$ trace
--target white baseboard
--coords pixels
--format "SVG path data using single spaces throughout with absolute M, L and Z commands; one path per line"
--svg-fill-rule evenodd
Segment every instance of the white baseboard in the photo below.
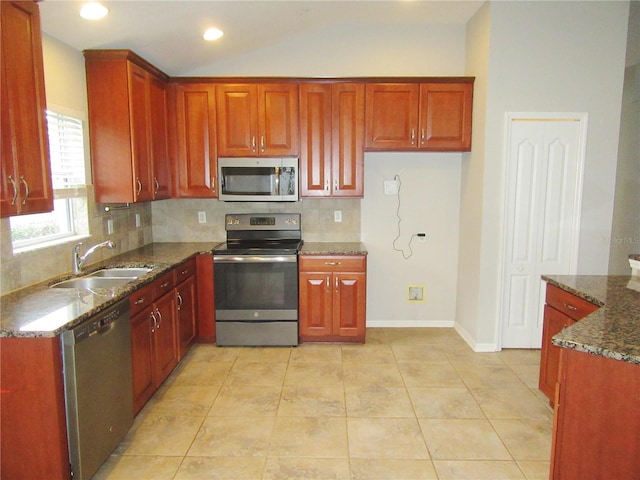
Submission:
M 455 323 L 454 328 L 456 331 L 463 339 L 473 350 L 475 352 L 494 352 L 499 351 L 495 343 L 477 343 L 473 337 L 458 323 Z
M 366 324 L 367 328 L 423 328 L 446 327 L 454 327 L 454 322 L 446 320 L 434 320 L 430 321 L 418 320 L 380 320 L 374 321 L 368 320 Z

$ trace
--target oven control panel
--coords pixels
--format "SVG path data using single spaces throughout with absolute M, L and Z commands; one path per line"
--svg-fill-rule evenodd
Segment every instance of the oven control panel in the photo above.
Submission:
M 225 215 L 225 226 L 226 230 L 244 230 L 248 231 L 255 230 L 300 230 L 301 224 L 301 218 L 300 214 L 279 214 L 229 214 Z

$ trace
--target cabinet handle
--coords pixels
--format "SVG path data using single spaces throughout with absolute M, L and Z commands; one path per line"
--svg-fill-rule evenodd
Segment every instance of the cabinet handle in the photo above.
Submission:
M 334 191 L 337 192 L 339 190 L 338 179 L 336 179 L 338 178 L 334 179 Z
M 30 192 L 29 186 L 27 182 L 24 177 L 25 176 L 21 176 L 20 179 L 21 183 L 23 183 L 25 187 L 25 196 L 22 202 L 22 205 L 26 205 Z
M 161 283 L 160 288 L 162 288 L 162 289 L 167 287 L 169 284 L 169 282 L 166 282 L 162 284 Z
M 154 185 L 155 187 L 154 194 L 157 194 L 159 190 L 159 183 L 156 177 L 154 177 Z
M 13 190 L 13 194 L 11 202 L 11 206 L 15 205 L 16 199 L 17 201 L 18 192 L 18 188 L 15 181 L 11 175 L 9 175 L 7 180 L 11 183 Z
M 336 266 L 341 265 L 341 262 L 325 262 L 325 265 L 330 266 Z
M 327 193 L 330 189 L 330 180 L 327 178 L 325 182 L 325 191 L 327 191 Z
M 425 143 L 426 137 L 425 129 L 423 127 L 421 130 L 421 142 L 424 146 Z
M 412 128 L 411 131 L 411 144 L 414 145 L 415 143 L 415 136 L 416 138 L 415 132 L 415 128 Z
M 335 279 L 335 291 L 338 292 L 339 288 L 339 278 L 336 274 Z
M 138 195 L 140 194 L 142 189 L 142 185 L 140 180 L 137 176 L 136 178 L 137 186 L 137 190 L 136 195 Z
M 142 297 L 140 298 L 134 302 L 134 305 L 140 305 L 145 303 L 145 297 Z
M 161 313 L 157 307 L 156 308 L 156 312 L 159 318 L 159 320 L 157 326 L 158 330 L 160 328 L 162 321 L 162 317 Z
M 264 152 L 265 152 L 265 140 L 264 136 L 261 136 L 261 151 Z
M 215 192 L 216 190 L 216 177 L 211 177 L 211 183 L 212 187 L 211 188 L 212 192 Z
M 153 334 L 158 326 L 158 323 L 153 311 L 150 314 L 151 317 L 153 321 L 153 325 L 151 329 L 151 331 Z
M 251 148 L 253 152 L 256 152 L 256 137 L 254 136 L 252 136 L 251 144 Z
M 569 310 L 573 311 L 577 311 L 577 307 L 574 306 L 566 303 L 563 303 L 564 307 L 568 309 Z
M 181 296 L 180 292 L 177 292 L 177 302 L 178 300 L 177 310 L 180 311 L 182 307 L 183 303 L 183 300 Z
M 331 286 L 330 280 L 330 276 L 327 276 L 326 279 L 326 289 L 328 294 L 330 291 L 330 284 Z

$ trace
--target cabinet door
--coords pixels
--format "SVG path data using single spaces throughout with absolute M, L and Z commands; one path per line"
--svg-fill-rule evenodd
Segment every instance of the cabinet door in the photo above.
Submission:
M 167 86 L 165 82 L 151 75 L 149 81 L 149 88 L 150 106 L 149 106 L 152 167 L 153 177 L 153 195 L 154 199 L 165 199 L 170 198 L 170 164 L 168 151 L 167 106 Z
M 366 273 L 335 273 L 333 280 L 334 284 L 333 309 L 333 333 L 345 337 L 360 337 L 364 338 L 365 332 L 366 285 Z
M 141 408 L 154 393 L 156 386 L 154 382 L 154 326 L 151 315 L 152 309 L 147 307 L 131 318 L 131 342 L 132 364 L 133 390 L 133 397 L 134 413 L 138 413 Z
M 13 152 L 13 136 L 11 131 L 10 114 L 10 108 L 8 104 L 8 99 L 6 83 L 5 65 L 5 61 L 0 61 L 1 65 L 0 79 L 2 91 L 0 97 L 1 104 L 0 109 L 1 122 L 0 129 L 1 137 L 0 178 L 0 216 L 4 217 L 18 214 L 18 201 L 17 168 Z M 0 3 L 1 8 L 6 3 Z
M 429 83 L 420 85 L 420 133 L 419 148 L 423 150 L 446 151 L 469 151 L 471 147 L 472 101 L 473 84 L 469 83 L 458 84 L 454 83 Z
M 364 127 L 365 93 L 364 84 L 334 84 L 332 88 L 332 171 L 333 183 L 331 187 L 333 197 L 362 197 L 364 193 Z
M 300 130 L 301 134 L 300 155 L 300 192 L 302 197 L 326 197 L 331 195 L 331 191 L 332 121 L 331 107 L 332 103 L 331 84 L 301 84 L 300 89 Z
M 299 300 L 299 331 L 300 337 L 327 336 L 332 335 L 332 331 L 333 327 L 332 322 L 332 297 L 331 280 L 332 274 L 328 272 L 313 273 L 301 272 L 299 286 L 300 295 Z
M 176 287 L 177 319 L 178 334 L 179 358 L 183 358 L 195 341 L 196 333 L 196 287 L 195 276 L 191 276 Z
M 257 101 L 257 90 L 256 85 L 244 84 L 236 85 L 217 85 L 216 103 L 218 122 L 218 151 L 220 156 L 258 156 L 258 138 L 257 126 L 258 122 Z
M 299 155 L 299 137 L 298 88 L 297 84 L 259 84 L 257 88 L 258 96 L 258 154 L 267 156 L 286 155 Z
M 539 381 L 539 388 L 549 399 L 552 404 L 555 402 L 555 394 L 556 384 L 558 380 L 558 372 L 560 352 L 560 348 L 551 343 L 551 338 L 565 328 L 575 324 L 574 320 L 546 304 L 544 308 L 543 332 Z
M 0 46 L 2 69 L 1 90 L 2 126 L 2 200 L 0 214 L 4 216 L 20 213 L 24 214 L 51 211 L 53 207 L 53 194 L 51 180 L 45 112 L 46 107 L 39 9 L 37 3 L 28 1 L 21 2 L 3 1 L 0 5 Z M 18 192 L 11 206 L 14 195 L 13 182 Z
M 154 302 L 154 313 L 157 323 L 154 334 L 155 350 L 156 386 L 160 385 L 166 378 L 177 364 L 178 358 L 176 340 L 176 301 L 173 290 L 158 299 Z
M 419 98 L 419 84 L 404 84 L 399 83 L 395 84 L 366 84 L 366 126 L 365 148 L 373 150 L 413 150 L 417 148 Z
M 128 61 L 129 81 L 129 105 L 131 126 L 132 152 L 133 185 L 134 201 L 148 201 L 153 199 L 152 152 L 151 153 L 150 134 L 151 129 L 150 120 L 150 113 L 149 74 L 143 69 L 133 64 Z M 116 172 L 111 173 L 116 176 Z
M 217 171 L 215 115 L 215 86 L 210 84 L 185 84 L 176 86 L 176 125 L 175 140 L 177 187 L 179 197 L 186 198 L 217 198 L 217 193 L 216 183 Z

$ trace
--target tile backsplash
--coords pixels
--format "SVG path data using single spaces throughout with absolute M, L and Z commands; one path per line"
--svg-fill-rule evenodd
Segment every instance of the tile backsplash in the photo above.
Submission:
M 360 199 L 306 199 L 291 203 L 227 203 L 212 199 L 173 199 L 131 205 L 127 208 L 105 212 L 104 205 L 88 202 L 89 228 L 90 236 L 81 240 L 88 246 L 107 240 L 114 240 L 117 245 L 116 250 L 101 249 L 89 259 L 89 264 L 138 248 L 152 242 L 221 242 L 225 240 L 224 217 L 225 213 L 259 213 L 282 212 L 300 213 L 302 217 L 302 234 L 305 241 L 334 241 L 355 242 L 360 241 Z M 72 269 L 71 251 L 79 239 L 60 244 L 20 253 L 15 253 L 12 248 L 9 218 L 0 219 L 0 294 L 4 294 L 32 284 L 70 273 Z M 342 222 L 334 222 L 334 213 L 337 209 L 342 212 Z M 205 212 L 207 222 L 202 224 L 198 222 L 198 212 Z M 108 235 L 107 220 L 113 220 L 113 233 Z M 136 214 L 140 219 L 140 227 L 136 227 Z M 88 198 L 94 197 L 90 186 Z

